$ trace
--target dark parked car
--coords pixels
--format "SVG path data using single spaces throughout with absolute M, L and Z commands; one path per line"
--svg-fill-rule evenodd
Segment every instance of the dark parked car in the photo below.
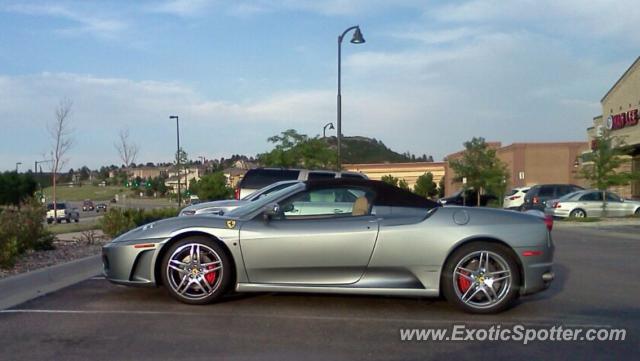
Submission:
M 324 170 L 290 169 L 279 168 L 255 168 L 248 171 L 239 183 L 235 191 L 235 199 L 239 200 L 248 196 L 252 193 L 267 186 L 280 181 L 297 180 L 301 181 L 327 179 L 343 178 L 354 179 L 367 179 L 366 175 L 356 172 L 345 171 L 339 172 Z
M 106 212 L 107 210 L 107 204 L 105 203 L 98 203 L 95 208 L 96 212 Z
M 526 193 L 523 204 L 520 209 L 521 211 L 532 210 L 539 210 L 544 212 L 546 204 L 545 202 L 549 200 L 557 199 L 565 195 L 579 190 L 583 190 L 583 188 L 579 186 L 570 184 L 543 184 L 534 186 Z
M 438 200 L 439 203 L 445 205 L 473 206 L 477 206 L 477 191 L 469 189 L 464 192 L 461 190 L 448 197 L 445 197 Z M 486 206 L 490 200 L 497 200 L 497 197 L 490 194 L 482 194 L 480 197 L 480 206 Z
M 85 211 L 93 211 L 95 208 L 94 203 L 90 200 L 85 200 L 83 203 L 82 210 Z

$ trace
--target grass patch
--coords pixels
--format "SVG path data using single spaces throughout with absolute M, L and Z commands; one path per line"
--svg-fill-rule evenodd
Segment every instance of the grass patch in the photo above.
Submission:
M 567 222 L 584 223 L 588 223 L 601 221 L 601 218 L 595 217 L 580 218 L 572 217 L 566 217 L 568 218 L 565 218 L 557 219 L 562 222 Z
M 88 199 L 95 201 L 110 201 L 116 194 L 124 192 L 129 190 L 119 187 L 108 186 L 106 187 L 100 187 L 92 185 L 84 185 L 82 186 L 76 186 L 72 187 L 66 186 L 57 186 L 56 192 L 57 199 L 61 201 L 81 201 Z M 52 196 L 52 187 L 48 187 L 44 189 L 44 193 L 47 199 L 50 200 Z
M 97 219 L 94 221 L 78 223 L 71 223 L 67 224 L 65 223 L 48 225 L 44 228 L 54 234 L 59 234 L 77 232 L 81 232 L 96 229 L 100 229 L 100 226 Z

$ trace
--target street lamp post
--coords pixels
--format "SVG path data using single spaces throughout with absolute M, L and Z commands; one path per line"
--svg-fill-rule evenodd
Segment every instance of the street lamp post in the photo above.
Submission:
M 20 172 L 19 171 L 19 166 L 22 165 L 22 162 L 16 162 L 16 173 Z
M 173 116 L 169 116 L 170 120 L 174 119 L 176 120 L 176 124 L 177 146 L 176 158 L 177 170 L 177 178 L 178 182 L 177 186 L 178 200 L 178 207 L 181 207 L 181 190 L 180 177 L 181 179 L 180 172 L 180 148 L 179 125 L 179 118 L 180 117 L 176 116 L 171 115 Z
M 338 81 L 337 104 L 337 170 L 340 171 L 341 169 L 341 139 L 342 135 L 341 126 L 341 47 L 342 41 L 345 35 L 351 30 L 355 30 L 352 38 L 350 42 L 354 44 L 360 44 L 365 43 L 365 39 L 364 39 L 358 25 L 347 28 L 338 38 Z
M 335 129 L 333 124 L 334 123 L 330 122 L 325 125 L 324 124 L 323 131 L 323 138 L 326 138 L 326 130 L 328 126 L 331 130 Z

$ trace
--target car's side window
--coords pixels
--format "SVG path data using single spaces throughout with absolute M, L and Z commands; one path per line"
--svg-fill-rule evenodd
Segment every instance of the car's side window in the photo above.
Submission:
M 610 202 L 621 202 L 621 198 L 615 194 L 608 192 L 606 193 L 607 201 Z
M 334 217 L 343 216 L 361 216 L 370 214 L 373 196 L 371 191 L 355 187 L 335 187 L 337 188 L 314 189 L 302 192 L 295 195 L 280 203 L 284 219 L 294 219 L 299 217 L 318 216 Z
M 599 192 L 591 192 L 584 195 L 580 198 L 580 201 L 597 201 L 601 200 L 601 196 Z

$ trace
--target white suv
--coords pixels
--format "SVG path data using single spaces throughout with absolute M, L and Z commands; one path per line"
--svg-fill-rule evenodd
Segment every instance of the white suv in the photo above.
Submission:
M 512 189 L 504 198 L 503 207 L 505 209 L 510 209 L 519 210 L 524 202 L 524 198 L 527 191 L 532 187 L 520 187 Z
M 49 225 L 54 222 L 60 223 L 64 220 L 69 224 L 72 220 L 79 223 L 79 211 L 75 208 L 71 208 L 68 204 L 64 203 L 56 203 L 56 209 L 54 213 L 53 203 L 49 203 L 47 206 L 46 220 Z

